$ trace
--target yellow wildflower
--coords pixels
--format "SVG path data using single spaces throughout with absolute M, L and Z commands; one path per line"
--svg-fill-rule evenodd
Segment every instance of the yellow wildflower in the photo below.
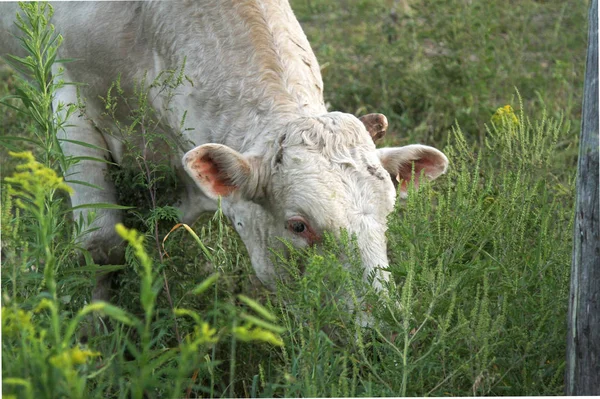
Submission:
M 17 153 L 13 152 L 8 152 L 12 157 L 24 160 L 25 162 L 16 166 L 16 172 L 11 176 L 5 178 L 6 182 L 10 183 L 9 188 L 10 193 L 32 201 L 40 206 L 46 196 L 51 194 L 55 190 L 64 190 L 70 193 L 74 190 L 64 182 L 63 179 L 57 175 L 55 171 L 47 167 L 36 161 L 30 151 Z M 16 199 L 15 204 L 21 208 L 25 208 L 25 204 L 20 199 Z
M 67 350 L 57 355 L 50 358 L 50 363 L 54 365 L 55 367 L 63 369 L 64 368 L 68 368 L 69 366 L 85 364 L 89 359 L 95 357 L 100 356 L 100 353 L 85 349 L 82 349 L 78 346 Z
M 33 334 L 34 328 L 32 321 L 33 313 L 25 311 L 21 309 L 16 309 L 12 307 L 2 307 L 1 317 L 2 321 L 2 332 L 8 337 L 12 337 L 16 336 L 23 331 L 27 331 L 31 334 Z
M 209 324 L 204 322 L 205 323 L 202 323 L 201 327 L 195 326 L 194 331 L 195 329 L 195 335 L 200 339 L 202 343 L 213 343 L 217 342 L 217 341 L 216 337 L 214 337 L 216 333 L 216 329 L 212 328 L 210 328 Z
M 505 106 L 498 108 L 494 114 L 491 119 L 494 124 L 498 126 L 507 125 L 517 125 L 519 122 L 517 117 L 514 112 L 513 108 L 509 105 L 505 105 Z
M 209 323 L 203 322 L 199 325 L 197 324 L 194 328 L 194 333 L 187 335 L 185 339 L 188 349 L 192 351 L 197 351 L 200 345 L 211 344 L 218 342 L 218 337 L 214 335 L 216 335 L 216 329 L 210 327 Z
M 72 364 L 78 365 L 86 363 L 88 359 L 99 356 L 101 352 L 96 352 L 88 350 L 82 350 L 79 346 L 71 349 L 69 354 L 71 358 Z

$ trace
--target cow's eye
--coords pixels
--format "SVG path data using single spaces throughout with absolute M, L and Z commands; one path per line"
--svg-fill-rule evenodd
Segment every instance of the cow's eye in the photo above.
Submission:
M 299 237 L 305 239 L 308 244 L 311 245 L 321 240 L 321 237 L 313 230 L 309 224 L 303 217 L 299 216 L 295 216 L 287 220 L 286 225 L 286 229 Z
M 295 220 L 293 221 L 289 221 L 288 224 L 288 229 L 293 232 L 297 234 L 301 234 L 307 230 L 306 226 L 303 222 Z
M 311 232 L 310 228 L 307 222 L 303 218 L 299 216 L 295 216 L 287 220 L 286 226 L 287 230 L 297 235 L 305 236 Z

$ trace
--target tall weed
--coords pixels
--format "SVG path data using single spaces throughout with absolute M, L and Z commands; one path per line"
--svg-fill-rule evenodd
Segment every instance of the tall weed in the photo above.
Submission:
M 409 192 L 408 200 L 399 202 L 389 221 L 390 268 L 398 285 L 390 303 L 381 303 L 381 299 L 361 294 L 368 290 L 352 271 L 344 268 L 339 259 L 352 259 L 351 241 L 327 244 L 316 254 L 287 247 L 289 258 L 276 258 L 289 277 L 278 288 L 277 301 L 272 303 L 288 332 L 283 336 L 285 344 L 282 358 L 265 357 L 257 366 L 250 366 L 248 381 L 256 382 L 265 396 L 391 396 L 502 395 L 548 395 L 562 392 L 572 216 L 572 175 L 566 184 L 552 175 L 557 144 L 570 128 L 545 116 L 532 123 L 522 110 L 517 114 L 507 105 L 493 115 L 487 129 L 486 148 L 476 152 L 472 150 L 460 128 L 456 125 L 445 150 L 452 164 L 447 177 Z M 352 313 L 360 308 L 372 312 L 374 322 L 371 328 L 361 329 Z M 355 297 L 355 306 L 348 307 L 347 295 Z
M 4 104 L 32 117 L 36 124 L 37 141 L 44 163 L 38 163 L 30 152 L 11 154 L 23 162 L 12 176 L 4 179 L 2 198 L 2 228 L 4 240 L 2 274 L 3 286 L 12 288 L 3 292 L 2 327 L 5 333 L 3 341 L 3 394 L 28 397 L 64 397 L 81 398 L 101 396 L 136 397 L 163 395 L 180 398 L 185 393 L 214 391 L 214 380 L 209 388 L 197 379 L 200 369 L 211 369 L 215 363 L 208 355 L 213 345 L 228 338 L 232 341 L 232 366 L 235 360 L 235 340 L 282 345 L 279 335 L 282 331 L 271 314 L 257 303 L 246 297 L 241 298 L 257 315 L 239 311 L 239 306 L 214 302 L 214 306 L 227 312 L 227 324 L 222 324 L 218 331 L 197 312 L 180 307 L 173 310 L 176 317 L 192 319 L 179 344 L 164 347 L 162 338 L 166 330 L 156 303 L 161 287 L 154 261 L 147 253 L 142 235 L 121 225 L 116 226 L 117 232 L 128 242 L 137 265 L 141 316 L 103 301 L 85 305 L 86 295 L 77 294 L 78 280 L 69 276 L 98 271 L 97 265 L 78 268 L 75 250 L 80 236 L 85 233 L 78 223 L 69 235 L 68 214 L 72 211 L 58 193 L 72 190 L 52 168 L 65 170 L 80 159 L 65 157 L 60 150 L 56 133 L 65 127 L 66 118 L 77 108 L 58 104 L 54 110 L 50 107 L 56 92 L 65 82 L 54 83 L 50 74 L 62 38 L 53 35 L 54 27 L 48 22 L 52 14 L 52 7 L 44 3 L 21 4 L 25 17 L 18 17 L 20 27 L 24 34 L 23 42 L 30 55 L 25 58 L 11 57 L 17 67 L 22 66 L 31 73 L 34 83 L 25 83 L 15 98 L 4 99 Z M 100 322 L 110 321 L 111 327 L 103 330 L 104 335 L 91 336 L 86 346 L 77 338 L 83 324 L 89 323 L 92 312 L 106 317 Z M 218 273 L 188 292 L 198 296 L 216 283 Z M 18 108 L 13 101 L 19 99 L 25 108 Z M 89 206 L 111 207 L 106 204 L 91 204 Z M 87 225 L 94 218 L 91 212 Z M 72 295 L 82 296 L 72 301 Z M 5 136 L 6 142 L 15 141 Z M 235 392 L 231 383 L 230 394 Z M 153 181 L 147 183 L 152 190 Z

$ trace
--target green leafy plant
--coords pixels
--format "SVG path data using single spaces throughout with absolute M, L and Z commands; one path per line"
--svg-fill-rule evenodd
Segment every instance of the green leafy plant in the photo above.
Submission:
M 162 81 L 138 80 L 134 97 L 120 93 L 118 81 L 106 96 L 107 114 L 125 101 L 133 111 L 116 132 L 132 149 L 122 168 L 112 168 L 111 177 L 134 190 L 120 190 L 135 208 L 124 224 L 138 228 L 120 230 L 131 241 L 112 304 L 87 304 L 97 266 L 89 259 L 83 267 L 77 262 L 78 238 L 86 230 L 70 224 L 64 183 L 75 184 L 68 175 L 61 184 L 59 174 L 75 159 L 62 159 L 55 137 L 43 130 L 47 121 L 66 121 L 67 106 L 57 116 L 47 107 L 61 79 L 49 80 L 44 70 L 61 39 L 48 34 L 50 6 L 30 2 L 21 23 L 33 36 L 23 33 L 33 51 L 11 63 L 31 79 L 25 83 L 0 65 L 0 91 L 3 97 L 1 144 L 3 181 L 1 194 L 2 260 L 3 394 L 8 397 L 79 397 L 358 396 L 555 395 L 563 393 L 565 330 L 572 228 L 573 183 L 585 43 L 586 2 L 482 2 L 411 0 L 409 13 L 395 3 L 377 0 L 340 2 L 298 0 L 291 2 L 321 63 L 329 108 L 355 113 L 384 112 L 391 124 L 386 142 L 402 145 L 416 140 L 442 148 L 452 163 L 448 173 L 432 184 L 423 184 L 398 206 L 389 219 L 388 241 L 390 269 L 396 283 L 388 301 L 378 297 L 363 283 L 351 237 L 328 241 L 318 250 L 299 251 L 288 245 L 285 255 L 273 253 L 282 276 L 277 293 L 267 293 L 252 284 L 253 272 L 243 244 L 221 211 L 202 218 L 196 225 L 172 228 L 174 212 L 168 207 L 177 188 L 163 164 L 142 154 L 130 139 L 144 131 L 148 150 L 166 137 L 148 104 L 158 92 L 168 100 L 186 80 L 180 69 L 164 72 Z M 91 325 L 99 332 L 83 344 L 77 337 Z M 370 315 L 370 326 L 364 329 L 356 318 L 360 310 Z M 9 157 L 7 151 L 33 150 L 34 156 Z M 170 299 L 166 296 L 165 277 L 169 284 Z
M 86 231 L 77 228 L 69 235 L 68 214 L 73 210 L 65 205 L 63 193 L 73 190 L 52 168 L 64 170 L 81 159 L 64 157 L 58 146 L 57 132 L 65 127 L 64 122 L 75 109 L 70 105 L 66 110 L 59 102 L 54 114 L 50 105 L 62 83 L 53 84 L 50 73 L 61 38 L 53 35 L 54 29 L 48 22 L 53 8 L 43 3 L 21 5 L 26 17 L 19 17 L 19 26 L 27 38 L 23 43 L 30 54 L 27 58 L 12 57 L 13 61 L 26 66 L 37 79 L 38 85 L 25 83 L 16 97 L 5 98 L 4 102 L 34 120 L 38 147 L 42 150 L 44 163 L 38 163 L 30 152 L 10 153 L 19 162 L 14 174 L 3 181 L 2 210 L 3 238 L 13 238 L 8 244 L 3 243 L 2 285 L 13 287 L 3 294 L 2 324 L 5 334 L 3 341 L 4 394 L 28 397 L 64 397 L 81 398 L 102 395 L 143 397 L 151 391 L 160 392 L 172 397 L 181 397 L 184 385 L 189 393 L 204 388 L 189 381 L 195 370 L 211 363 L 205 357 L 210 347 L 226 337 L 231 337 L 234 348 L 236 339 L 252 342 L 262 341 L 281 346 L 280 330 L 271 314 L 249 298 L 243 297 L 246 304 L 259 313 L 259 317 L 241 312 L 233 303 L 227 307 L 231 322 L 217 333 L 196 311 L 177 308 L 174 315 L 191 317 L 194 322 L 191 330 L 180 343 L 172 347 L 162 345 L 164 330 L 156 301 L 162 285 L 156 280 L 160 273 L 144 246 L 144 236 L 121 225 L 117 225 L 117 232 L 129 243 L 133 257 L 138 264 L 139 300 L 143 312 L 141 316 L 109 303 L 96 302 L 78 307 L 88 294 L 72 301 L 81 279 L 73 278 L 73 274 L 96 272 L 98 267 L 78 267 L 76 253 L 78 238 Z M 105 337 L 91 336 L 86 346 L 77 337 L 83 326 L 90 323 L 92 313 L 102 323 L 109 318 L 111 326 L 105 329 Z M 219 275 L 215 274 L 189 292 L 198 295 L 213 285 Z M 15 98 L 25 104 L 24 110 L 13 104 Z M 111 207 L 106 204 L 90 204 L 89 207 Z M 149 180 L 148 185 L 152 190 L 154 182 Z M 269 321 L 262 320 L 261 316 L 268 316 Z M 90 289 L 89 281 L 84 288 Z
M 8 54 L 6 59 L 9 64 L 30 80 L 22 80 L 20 85 L 15 88 L 16 93 L 3 98 L 0 103 L 17 111 L 33 121 L 36 127 L 34 131 L 34 139 L 10 136 L 3 136 L 2 141 L 25 140 L 32 141 L 41 151 L 42 163 L 48 167 L 65 171 L 78 160 L 69 157 L 65 157 L 61 150 L 57 133 L 64 128 L 67 120 L 77 109 L 77 104 L 66 105 L 61 102 L 54 103 L 56 109 L 52 109 L 56 91 L 68 84 L 61 79 L 63 71 L 60 67 L 52 71 L 54 64 L 69 61 L 57 59 L 58 50 L 63 41 L 63 37 L 55 32 L 54 26 L 50 23 L 53 13 L 52 7 L 46 3 L 20 3 L 24 15 L 17 14 L 17 20 L 16 24 L 22 34 L 18 39 L 27 53 L 26 58 Z M 10 100 L 20 100 L 22 107 L 16 107 Z

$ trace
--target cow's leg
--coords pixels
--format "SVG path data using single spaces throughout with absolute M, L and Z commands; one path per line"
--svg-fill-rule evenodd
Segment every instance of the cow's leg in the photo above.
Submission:
M 79 244 L 88 251 L 96 264 L 101 265 L 122 263 L 124 256 L 124 249 L 121 238 L 115 233 L 114 225 L 122 220 L 122 215 L 120 210 L 83 208 L 74 210 L 74 218 L 76 223 L 82 222 L 89 233 L 83 234 Z M 66 179 L 74 190 L 71 196 L 71 205 L 75 207 L 85 204 L 103 203 L 117 204 L 115 186 L 107 177 L 107 164 L 99 161 L 91 160 L 81 160 L 66 171 Z M 110 153 L 102 134 L 94 127 L 91 121 L 75 112 L 67 121 L 68 128 L 63 132 L 59 132 L 59 139 L 63 138 L 88 143 L 97 148 L 93 148 L 66 141 L 61 141 L 61 147 L 65 156 L 82 157 L 90 157 L 110 160 Z M 92 300 L 109 300 L 110 277 L 107 273 L 97 275 L 96 285 L 92 294 Z M 61 89 L 55 99 L 53 104 L 56 110 L 59 101 L 65 104 L 78 102 L 75 86 L 66 86 Z M 91 224 L 87 223 L 91 212 L 95 212 L 96 216 Z M 75 181 L 84 182 L 80 185 Z

